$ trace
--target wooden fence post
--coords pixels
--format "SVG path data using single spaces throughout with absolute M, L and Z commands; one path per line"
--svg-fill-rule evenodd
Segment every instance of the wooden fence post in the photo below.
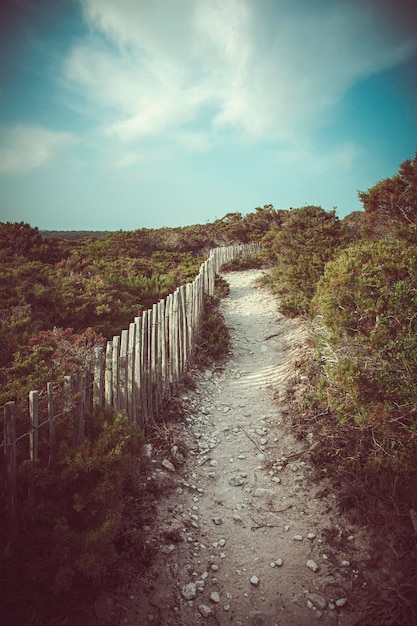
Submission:
M 127 401 L 128 411 L 127 411 L 130 423 L 135 421 L 135 396 L 134 373 L 135 362 L 136 342 L 136 326 L 134 322 L 129 324 L 128 337 L 127 371 Z
M 53 387 L 52 383 L 48 382 L 47 385 L 48 416 L 49 423 L 50 443 L 50 451 L 49 456 L 48 467 L 53 468 L 55 464 L 56 460 L 56 437 L 55 420 L 53 410 Z
M 142 374 L 141 385 L 141 405 L 143 425 L 146 427 L 149 417 L 149 377 L 148 346 L 148 311 L 144 311 L 141 318 L 142 322 L 141 333 L 141 370 Z
M 74 382 L 74 392 L 75 396 L 74 401 L 74 407 L 72 412 L 73 422 L 73 444 L 75 448 L 82 445 L 84 438 L 84 383 L 85 377 L 80 371 L 76 376 Z
M 108 340 L 106 345 L 105 366 L 105 379 L 104 383 L 105 391 L 104 389 L 105 401 L 105 409 L 109 411 L 113 408 L 113 342 Z
M 158 387 L 159 380 L 158 369 L 159 371 L 158 352 L 158 308 L 156 303 L 152 307 L 152 316 L 151 339 L 150 365 L 151 373 L 151 393 L 153 397 L 153 409 L 154 413 L 157 413 L 159 406 L 159 393 L 160 391 Z
M 70 413 L 72 406 L 72 400 L 71 396 L 72 392 L 72 377 L 69 375 L 65 375 L 63 381 L 63 408 L 65 413 Z
M 119 360 L 119 387 L 120 409 L 127 415 L 128 411 L 127 402 L 127 382 L 128 378 L 127 371 L 127 363 L 128 341 L 128 330 L 122 330 L 121 337 L 120 351 Z
M 93 406 L 103 407 L 103 346 L 97 346 L 94 350 L 94 370 L 93 393 Z
M 120 411 L 120 376 L 119 365 L 120 343 L 120 336 L 113 336 L 112 365 L 112 394 L 113 408 L 116 413 Z
M 38 431 L 39 419 L 39 391 L 29 391 L 29 419 L 30 423 L 29 440 L 29 458 L 33 464 L 38 458 L 38 449 L 39 435 Z M 32 507 L 34 503 L 34 487 L 32 477 L 29 478 L 28 493 L 29 505 Z
M 14 412 L 15 402 L 6 402 L 4 409 L 4 439 L 6 486 L 6 529 L 8 544 L 13 549 L 17 535 L 16 518 L 17 490 L 16 463 L 16 441 Z
M 134 387 L 135 409 L 135 421 L 143 430 L 144 426 L 142 404 L 143 400 L 142 398 L 143 388 L 142 390 L 143 382 L 142 348 L 142 318 L 138 316 L 135 317 L 136 331 L 136 345 L 135 354 L 134 377 Z
M 31 461 L 36 461 L 38 458 L 38 449 L 39 435 L 38 431 L 39 417 L 39 391 L 29 391 L 29 411 L 30 421 L 29 444 L 29 455 Z

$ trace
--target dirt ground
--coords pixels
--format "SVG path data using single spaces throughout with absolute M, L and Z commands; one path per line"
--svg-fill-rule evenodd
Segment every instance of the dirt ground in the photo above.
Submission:
M 262 271 L 250 270 L 227 274 L 231 292 L 221 305 L 232 339 L 230 357 L 221 365 L 194 375 L 195 389 L 183 393 L 181 399 L 187 413 L 186 419 L 169 426 L 173 444 L 164 454 L 148 447 L 152 478 L 163 486 L 164 495 L 158 499 L 156 523 L 146 528 L 143 540 L 156 547 L 157 552 L 149 568 L 136 576 L 131 571 L 117 591 L 102 598 L 95 608 L 100 624 L 124 625 L 193 626 L 200 624 L 267 626 L 307 626 L 315 623 L 348 626 L 355 624 L 363 615 L 370 575 L 366 567 L 371 557 L 368 539 L 363 529 L 355 527 L 337 512 L 335 496 L 326 478 L 318 480 L 305 454 L 313 443 L 313 434 L 306 432 L 303 440 L 296 439 L 285 416 L 285 385 L 291 380 L 298 359 L 302 358 L 306 331 L 298 320 L 287 320 L 278 313 L 276 298 L 255 283 Z

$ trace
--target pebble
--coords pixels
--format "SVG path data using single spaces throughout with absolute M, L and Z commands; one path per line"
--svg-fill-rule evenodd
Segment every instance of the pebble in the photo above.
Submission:
M 303 537 L 300 535 L 296 535 L 292 538 L 296 541 L 303 541 Z
M 201 615 L 205 618 L 209 617 L 212 613 L 212 611 L 210 607 L 204 604 L 200 604 L 198 608 Z
M 310 533 L 307 534 L 307 539 L 312 540 L 314 540 L 316 536 L 315 533 L 310 532 Z
M 341 563 L 342 566 L 344 567 L 348 567 L 350 566 L 350 562 L 347 560 L 343 560 Z
M 182 588 L 182 596 L 187 600 L 191 600 L 195 598 L 197 594 L 196 584 L 191 582 L 187 584 Z
M 171 472 L 176 472 L 176 469 L 172 462 L 167 459 L 164 459 L 162 462 L 162 466 L 166 469 Z
M 226 543 L 226 540 L 223 538 L 221 538 L 218 543 L 218 544 L 220 547 L 224 547 Z
M 275 563 L 278 567 L 282 567 L 283 563 L 283 560 L 281 558 L 277 558 L 279 559 L 276 559 Z
M 234 476 L 229 479 L 229 484 L 232 486 L 240 486 L 244 484 L 244 480 L 240 477 L 242 476 Z
M 342 597 L 344 598 L 340 598 L 335 601 L 335 605 L 340 608 L 346 605 L 347 601 L 348 601 L 346 597 Z
M 250 578 L 250 583 L 254 586 L 258 586 L 259 584 L 259 578 L 255 575 Z
M 212 518 L 213 522 L 217 525 L 221 525 L 223 523 L 223 519 L 220 517 L 218 516 L 216 516 Z
M 313 606 L 318 609 L 323 610 L 327 607 L 327 603 L 326 599 L 322 596 L 318 594 L 312 593 L 308 593 L 306 596 Z
M 319 568 L 319 567 L 315 561 L 313 560 L 309 560 L 306 562 L 306 566 L 311 570 L 314 572 L 317 572 Z
M 218 604 L 220 601 L 220 597 L 218 593 L 219 592 L 213 591 L 210 596 L 210 600 L 214 603 Z
M 273 489 L 259 487 L 257 488 L 256 488 L 253 494 L 254 497 L 272 497 L 276 494 L 275 493 Z

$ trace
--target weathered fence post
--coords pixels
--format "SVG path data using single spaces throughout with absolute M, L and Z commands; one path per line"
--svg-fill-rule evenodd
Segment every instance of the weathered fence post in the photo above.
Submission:
M 72 377 L 69 375 L 65 375 L 63 381 L 63 408 L 65 413 L 70 413 L 72 406 L 72 400 L 71 396 L 72 390 Z
M 31 461 L 36 461 L 38 458 L 38 449 L 39 435 L 38 431 L 39 417 L 39 391 L 29 391 L 29 411 L 30 421 L 29 444 L 29 455 Z
M 120 336 L 113 336 L 112 365 L 112 394 L 113 408 L 116 413 L 120 411 L 120 370 L 119 365 L 120 343 Z
M 50 439 L 50 451 L 49 456 L 48 467 L 53 468 L 55 464 L 56 460 L 56 437 L 55 420 L 53 410 L 53 386 L 51 382 L 47 382 L 47 387 L 48 414 L 49 427 Z
M 74 392 L 75 396 L 74 401 L 74 407 L 72 412 L 73 424 L 73 444 L 75 448 L 82 445 L 84 438 L 84 384 L 85 376 L 80 372 L 75 376 L 74 385 Z
M 127 364 L 128 340 L 128 330 L 122 330 L 121 337 L 120 351 L 119 360 L 119 387 L 120 409 L 126 413 L 127 415 L 128 411 L 127 384 L 128 379 Z
M 38 458 L 38 449 L 39 435 L 38 431 L 39 417 L 39 391 L 29 391 L 29 418 L 30 422 L 29 441 L 29 458 L 33 464 Z M 29 505 L 32 507 L 34 503 L 34 486 L 32 477 L 29 478 L 28 493 Z
M 144 311 L 141 318 L 142 322 L 141 333 L 141 371 L 142 375 L 141 384 L 141 406 L 143 426 L 146 427 L 149 417 L 149 405 L 148 401 L 149 395 L 149 373 L 148 350 L 148 311 Z
M 97 346 L 94 350 L 94 370 L 93 393 L 93 406 L 102 407 L 103 405 L 103 346 Z
M 6 528 L 8 543 L 10 547 L 14 546 L 16 539 L 17 532 L 16 515 L 17 493 L 16 460 L 16 441 L 14 412 L 15 402 L 6 402 L 4 409 L 4 440 L 6 484 Z
M 142 354 L 142 318 L 138 316 L 135 317 L 136 331 L 136 346 L 135 353 L 134 376 L 134 387 L 135 409 L 135 414 L 134 418 L 137 424 L 143 429 L 144 425 L 142 406 L 142 391 L 143 377 Z
M 105 389 L 105 410 L 110 411 L 113 407 L 113 342 L 108 340 L 106 345 L 105 366 L 105 379 L 104 383 Z
M 130 423 L 135 421 L 135 396 L 134 373 L 135 363 L 136 341 L 136 326 L 134 322 L 129 324 L 128 339 L 127 370 L 127 403 L 128 409 L 127 411 Z

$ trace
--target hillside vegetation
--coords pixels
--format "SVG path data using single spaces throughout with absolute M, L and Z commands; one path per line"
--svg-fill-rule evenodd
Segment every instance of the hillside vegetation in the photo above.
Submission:
M 280 211 L 269 205 L 246 215 L 231 213 L 211 224 L 174 228 L 150 229 L 85 236 L 60 237 L 59 232 L 43 236 L 37 228 L 24 223 L 0 223 L 0 406 L 13 399 L 17 408 L 18 430 L 27 431 L 27 394 L 83 367 L 87 353 L 128 326 L 133 318 L 184 283 L 193 280 L 211 247 L 252 242 L 262 242 L 262 252 L 250 263 L 267 268 L 264 281 L 279 295 L 281 310 L 287 316 L 304 316 L 311 326 L 310 358 L 301 371 L 304 391 L 294 420 L 302 432 L 314 432 L 313 457 L 320 467 L 351 486 L 341 494 L 345 507 L 360 507 L 365 493 L 377 502 L 388 501 L 404 511 L 417 506 L 417 316 L 417 155 L 401 164 L 398 173 L 359 195 L 365 209 L 342 218 L 315 205 Z M 74 451 L 64 436 L 54 472 L 24 464 L 20 467 L 19 541 L 15 555 L 2 545 L 2 564 L 17 560 L 28 597 L 45 589 L 59 597 L 78 584 L 98 584 L 125 545 L 124 508 L 125 497 L 133 498 L 132 469 L 145 438 L 135 425 L 128 425 L 123 415 L 91 415 L 83 448 Z M 206 326 L 206 344 L 217 357 L 227 342 L 227 329 L 220 329 L 214 301 L 210 303 Z M 42 497 L 32 506 L 23 495 L 31 483 Z M 148 524 L 151 510 L 136 516 Z M 232 268 L 245 268 L 246 259 L 233 263 Z M 137 558 L 146 562 L 146 546 Z M 22 572 L 29 557 L 31 566 Z

